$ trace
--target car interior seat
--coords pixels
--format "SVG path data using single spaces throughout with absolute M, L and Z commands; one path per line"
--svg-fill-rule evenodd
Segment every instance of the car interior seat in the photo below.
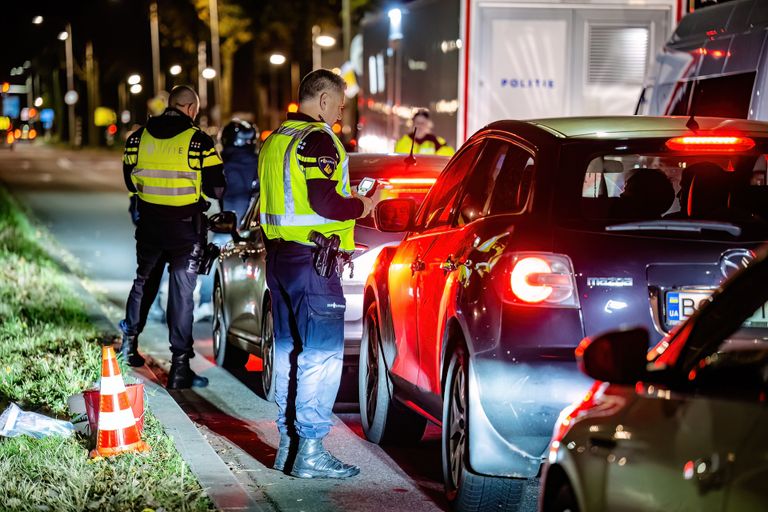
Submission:
M 706 162 L 691 165 L 687 170 L 692 174 L 692 178 L 687 195 L 686 211 L 689 218 L 708 218 L 717 217 L 727 211 L 732 178 L 732 174 L 725 171 L 718 165 Z
M 615 206 L 614 215 L 618 217 L 640 219 L 659 219 L 673 204 L 675 197 L 674 187 L 665 173 L 658 169 L 642 168 L 635 170 L 633 174 L 626 180 L 624 188 L 620 196 L 620 200 Z

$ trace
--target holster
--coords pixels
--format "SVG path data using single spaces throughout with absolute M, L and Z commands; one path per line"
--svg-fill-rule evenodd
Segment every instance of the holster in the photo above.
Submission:
M 207 239 L 208 225 L 208 217 L 202 212 L 193 217 L 194 227 L 199 237 L 199 246 L 203 249 L 199 251 L 197 272 L 200 276 L 209 274 L 214 262 L 218 257 L 220 253 L 219 247 L 213 243 L 208 243 Z
M 313 250 L 313 263 L 315 270 L 321 277 L 330 278 L 333 273 L 338 270 L 338 265 L 337 258 L 339 254 L 340 241 L 340 237 L 335 234 L 327 237 L 316 231 L 311 231 L 308 239 L 317 245 Z

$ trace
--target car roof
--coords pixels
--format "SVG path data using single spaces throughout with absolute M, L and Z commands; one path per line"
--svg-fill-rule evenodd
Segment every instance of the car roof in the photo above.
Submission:
M 686 134 L 690 134 L 691 130 L 686 126 L 690 118 L 686 116 L 667 116 L 663 117 L 641 116 L 610 116 L 608 117 L 578 117 L 537 119 L 526 121 L 499 121 L 488 125 L 485 129 L 508 131 L 516 131 L 524 125 L 528 128 L 536 127 L 558 138 L 589 139 L 624 139 L 662 137 Z M 768 136 L 768 123 L 759 121 L 706 117 L 696 117 L 695 119 L 699 126 L 698 132 L 738 133 L 744 135 L 761 137 Z
M 372 153 L 349 153 L 349 168 L 351 177 L 355 179 L 359 177 L 386 178 L 397 174 L 403 177 L 436 177 L 446 165 L 450 158 L 446 156 L 430 155 L 414 155 L 415 162 L 411 166 L 407 164 L 408 155 L 391 153 L 386 154 Z

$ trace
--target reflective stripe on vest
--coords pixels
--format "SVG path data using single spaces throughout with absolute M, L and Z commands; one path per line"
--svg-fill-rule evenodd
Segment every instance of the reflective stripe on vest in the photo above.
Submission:
M 281 238 L 285 240 L 312 245 L 308 240 L 309 231 L 315 230 L 326 236 L 337 233 L 341 239 L 341 249 L 349 251 L 354 250 L 354 220 L 340 221 L 326 218 L 313 211 L 310 205 L 306 189 L 306 178 L 298 161 L 297 150 L 299 143 L 312 132 L 323 130 L 331 136 L 335 144 L 341 161 L 330 178 L 337 182 L 336 192 L 345 197 L 351 197 L 349 185 L 348 157 L 343 147 L 331 130 L 323 123 L 316 123 L 288 120 L 267 139 L 260 155 L 259 169 L 261 188 L 261 222 L 267 238 Z
M 201 197 L 201 171 L 192 168 L 189 162 L 189 153 L 190 143 L 196 131 L 191 128 L 171 138 L 167 139 L 154 138 L 147 130 L 143 131 L 139 145 L 137 163 L 131 174 L 131 179 L 143 201 L 154 204 L 170 206 L 183 206 L 196 203 Z

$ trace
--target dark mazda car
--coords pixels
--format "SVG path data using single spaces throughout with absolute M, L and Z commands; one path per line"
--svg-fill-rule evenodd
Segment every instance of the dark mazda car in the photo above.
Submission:
M 379 229 L 407 233 L 400 245 L 383 249 L 366 286 L 359 373 L 361 415 L 364 432 L 374 442 L 418 440 L 428 420 L 442 426 L 442 458 L 446 493 L 457 510 L 514 507 L 520 498 L 524 479 L 537 476 L 559 411 L 589 390 L 591 381 L 577 370 L 573 350 L 582 338 L 625 324 L 645 326 L 653 344 L 696 311 L 726 276 L 752 258 L 754 248 L 768 237 L 768 188 L 765 184 L 768 123 L 706 118 L 611 117 L 494 122 L 470 138 L 453 157 L 420 207 L 408 200 L 382 201 L 375 212 Z
M 254 198 L 238 229 L 236 239 L 229 242 L 223 247 L 214 273 L 213 311 L 213 347 L 217 365 L 242 368 L 250 353 L 262 358 L 261 380 L 265 396 L 271 399 L 273 390 L 273 338 L 270 295 L 265 279 L 265 252 L 259 220 L 259 198 Z M 379 198 L 407 198 L 418 202 L 422 200 L 447 162 L 448 157 L 420 155 L 415 159 L 395 154 L 350 154 L 349 167 L 351 186 L 356 186 L 363 177 L 377 178 L 378 184 L 376 192 Z M 368 217 L 357 221 L 355 230 L 356 252 L 352 255 L 354 267 L 346 269 L 341 278 L 347 305 L 345 313 L 345 375 L 356 368 L 362 321 L 362 290 L 374 260 L 384 246 L 398 244 L 403 234 L 379 232 L 375 229 L 372 218 Z M 352 373 L 347 380 L 356 381 Z

